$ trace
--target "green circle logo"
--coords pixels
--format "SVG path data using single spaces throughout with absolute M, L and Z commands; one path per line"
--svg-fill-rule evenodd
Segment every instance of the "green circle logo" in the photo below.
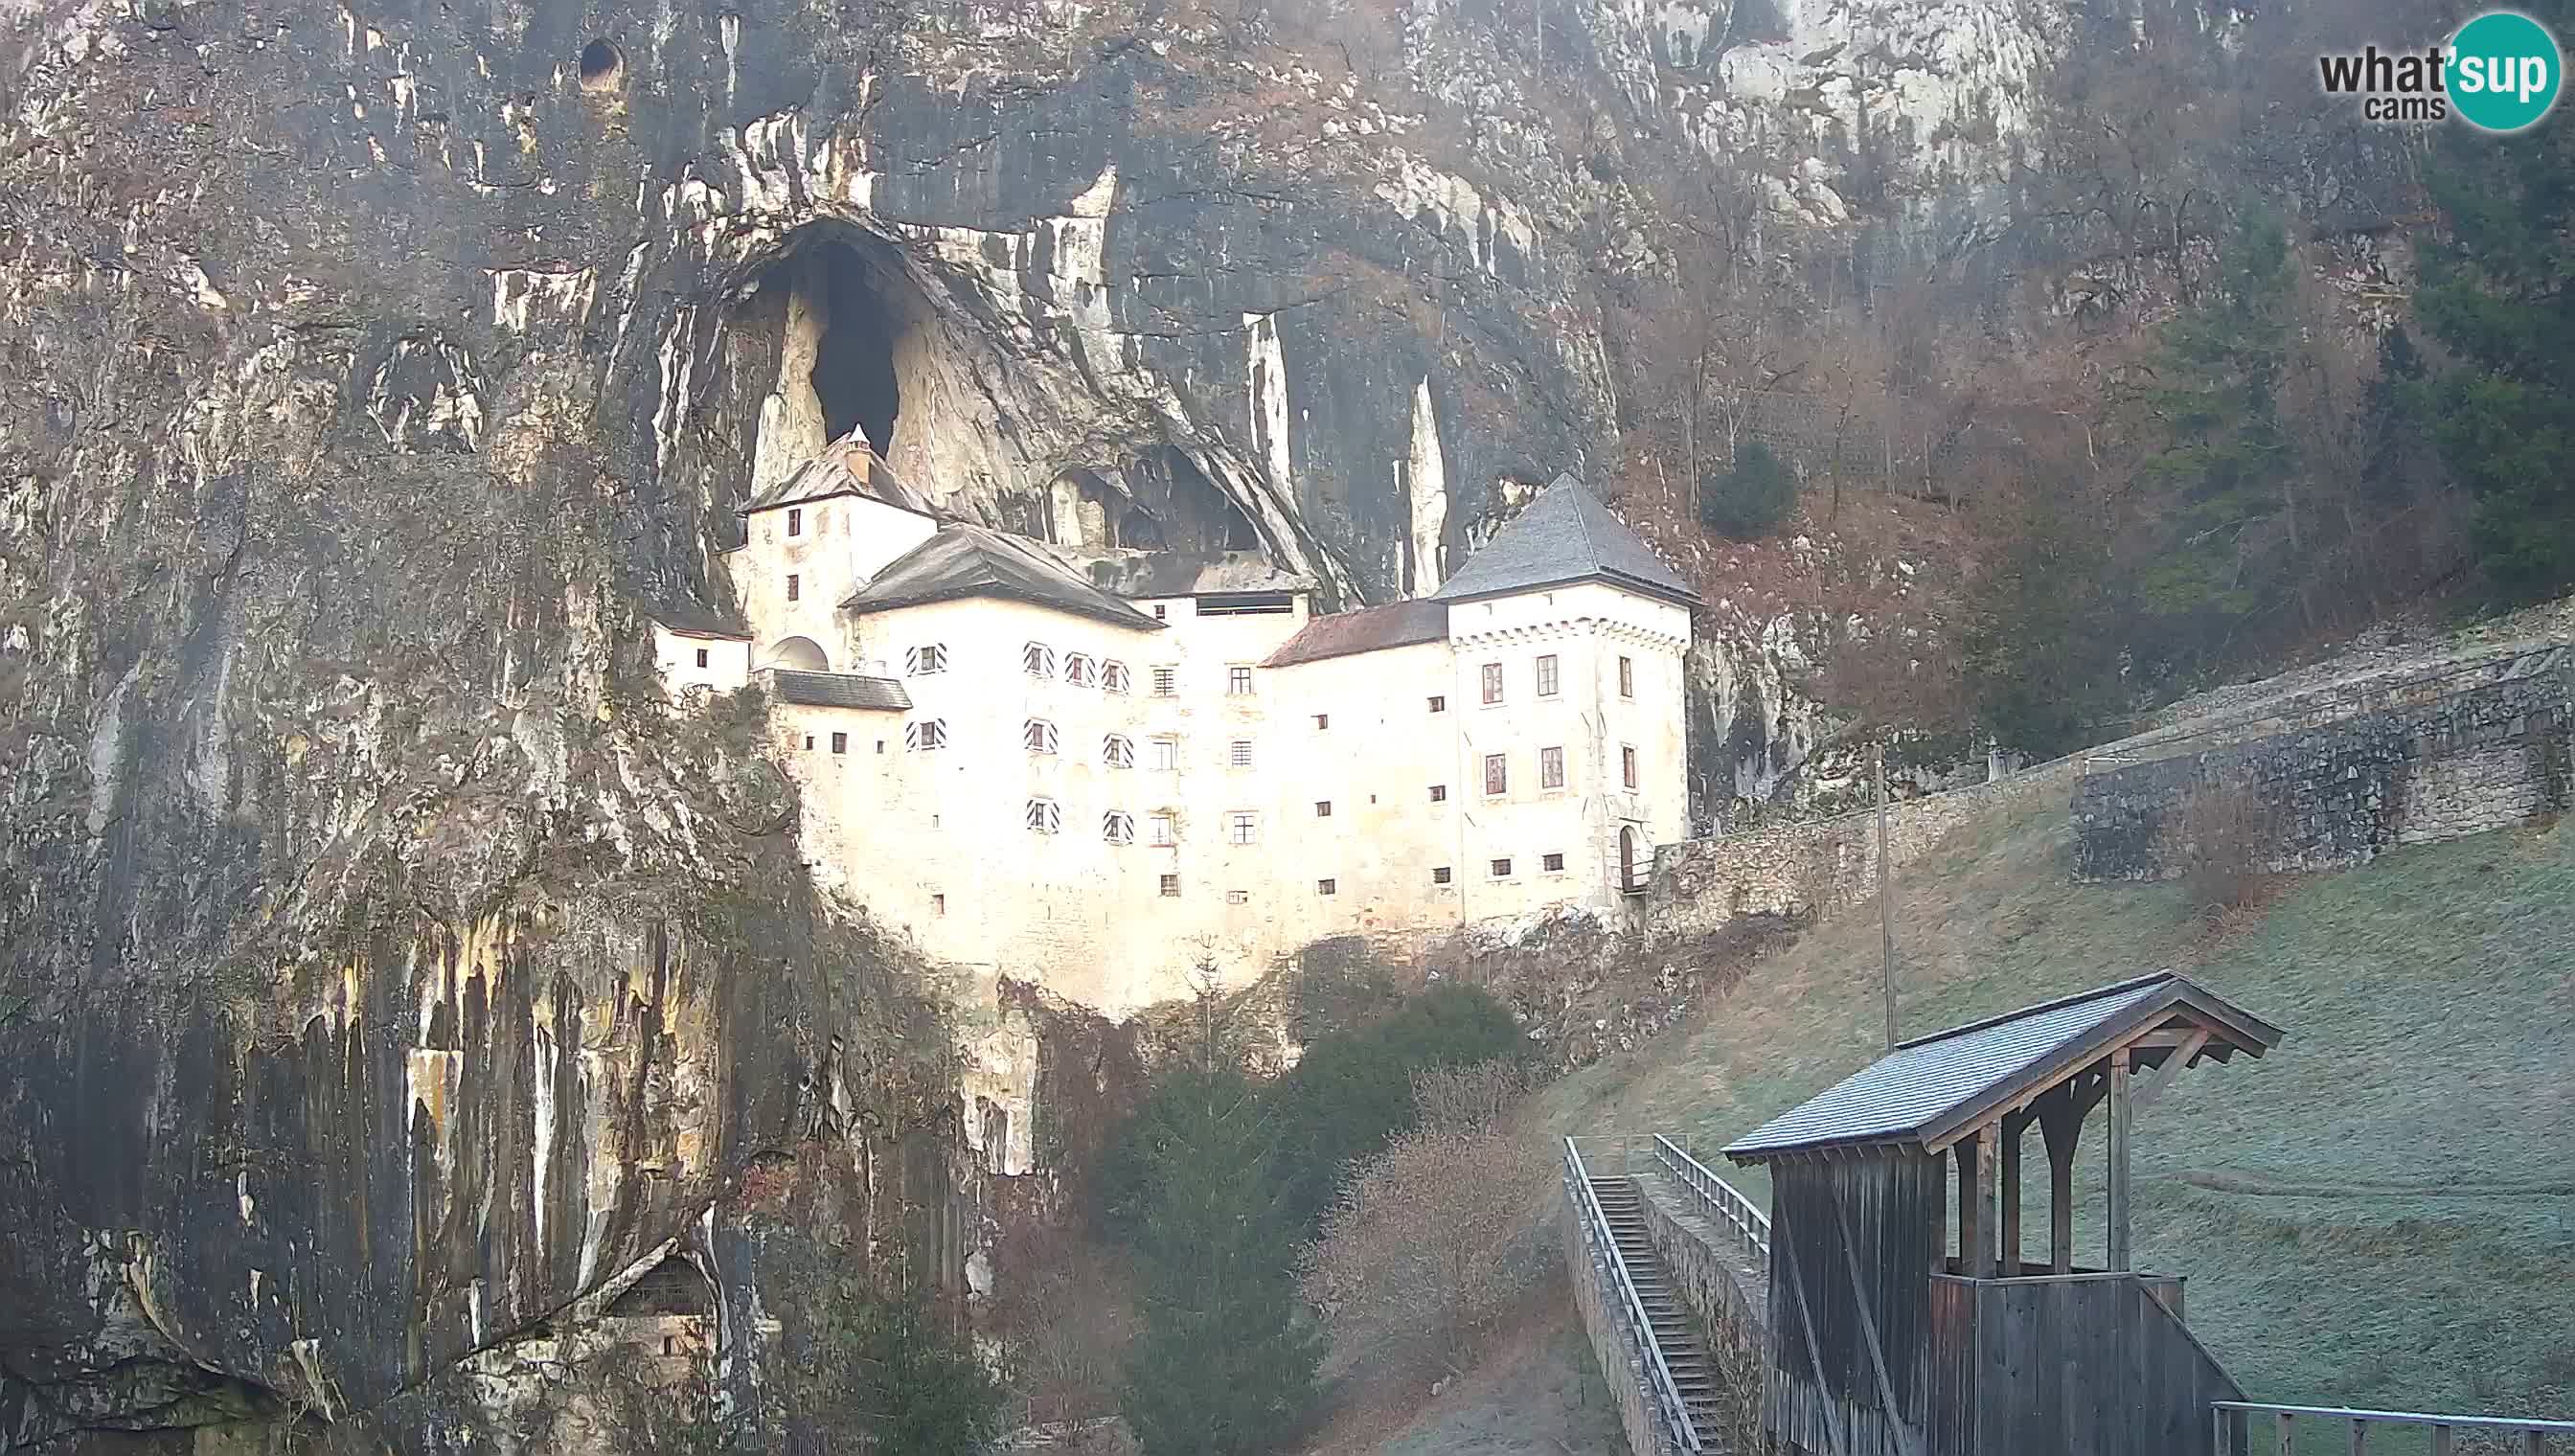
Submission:
M 2477 16 L 2459 29 L 2452 41 L 2445 85 L 2452 104 L 2462 119 L 2481 130 L 2498 133 L 2515 133 L 2534 125 L 2550 112 L 2561 86 L 2561 55 L 2554 37 L 2541 24 L 2519 13 L 2499 11 Z

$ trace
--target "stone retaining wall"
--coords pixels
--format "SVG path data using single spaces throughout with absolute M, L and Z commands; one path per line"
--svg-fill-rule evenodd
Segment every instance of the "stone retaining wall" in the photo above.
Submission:
M 2261 737 L 2112 767 L 2080 777 L 2073 796 L 2077 878 L 2094 880 L 2167 878 L 2184 872 L 2201 848 L 2189 841 L 2190 805 L 2206 793 L 2241 795 L 2266 843 L 2251 866 L 2274 871 L 2313 871 L 2355 865 L 2394 845 L 2450 839 L 2523 822 L 2568 807 L 2570 727 L 2575 727 L 2575 651 L 2549 648 L 2449 679 L 2455 690 L 2435 697 L 2392 693 L 2395 705 Z
M 1744 833 L 1684 841 L 1659 848 L 1645 908 L 1648 929 L 1670 933 L 1706 931 L 1744 914 L 1771 913 L 1810 916 L 1874 895 L 1877 885 L 1874 808 L 1825 818 L 1788 823 Z M 1888 807 L 1888 858 L 1898 870 L 1913 862 L 1961 824 L 2000 805 L 2067 792 L 2079 768 L 2074 759 L 2062 759 L 1972 786 L 1891 802 Z
M 1767 1328 L 1766 1271 L 1756 1277 L 1750 1272 L 1758 1257 L 1726 1225 L 1701 1213 L 1695 1196 L 1662 1176 L 1649 1176 L 1638 1179 L 1647 1235 L 1682 1298 L 1709 1324 L 1730 1323 L 1751 1332 Z
M 1644 1354 L 1627 1320 L 1618 1312 L 1615 1280 L 1602 1249 L 1586 1237 L 1585 1226 L 1568 1179 L 1561 1220 L 1565 1266 L 1580 1316 L 1603 1378 L 1618 1407 L 1621 1425 L 1633 1456 L 1679 1456 L 1653 1397 Z

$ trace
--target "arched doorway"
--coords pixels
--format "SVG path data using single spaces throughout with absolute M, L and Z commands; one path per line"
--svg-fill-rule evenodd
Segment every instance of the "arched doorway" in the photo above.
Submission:
M 809 638 L 798 636 L 775 643 L 764 656 L 763 667 L 818 673 L 830 671 L 827 656 L 821 648 Z
M 1619 880 L 1621 891 L 1628 893 L 1641 893 L 1645 887 L 1637 869 L 1639 836 L 1634 825 L 1621 825 L 1618 841 Z

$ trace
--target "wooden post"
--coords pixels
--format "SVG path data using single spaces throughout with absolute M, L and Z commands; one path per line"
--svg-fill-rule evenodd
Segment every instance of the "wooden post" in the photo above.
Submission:
M 1957 1268 L 1962 1275 L 1974 1277 L 1978 1274 L 1978 1247 L 1985 1241 L 1977 1205 L 1977 1189 L 1980 1182 L 1979 1167 L 1984 1161 L 1977 1136 L 1972 1134 L 1953 1145 L 1958 1171 L 1958 1227 Z
M 2434 1425 L 2432 1432 L 2432 1456 L 2453 1456 L 2454 1448 L 2453 1432 L 2451 1427 L 2446 1425 Z
M 2106 1267 L 2113 1272 L 2125 1272 L 2131 1270 L 2131 1256 L 2129 1051 L 2124 1046 L 2110 1053 L 2108 1179 L 2107 1216 L 2108 1222 Z
M 2088 1109 L 2071 1082 L 2043 1096 L 2037 1108 L 2049 1166 L 2050 1188 L 2050 1269 L 2058 1275 L 2072 1272 L 2072 1190 L 2075 1156 L 2082 1123 Z
M 2007 1114 L 2001 1123 L 2000 1192 L 2001 1207 L 1999 1216 L 2000 1246 L 1998 1259 L 2001 1277 L 2016 1277 L 2020 1272 L 2022 1241 L 2022 1154 L 2027 1121 L 2027 1114 Z
M 2277 1456 L 2294 1456 L 2295 1428 L 2295 1416 L 2282 1412 L 2277 1415 Z
M 1980 1152 L 1978 1159 L 1975 1195 L 1979 1224 L 1979 1233 L 1973 1275 L 1978 1278 L 1994 1278 L 1996 1273 L 1995 1257 L 1994 1216 L 1998 1159 L 1996 1153 L 2001 1131 L 2000 1122 L 1988 1123 L 1979 1134 Z
M 2368 1422 L 2356 1419 L 2351 1422 L 2350 1456 L 2365 1456 L 2367 1439 Z

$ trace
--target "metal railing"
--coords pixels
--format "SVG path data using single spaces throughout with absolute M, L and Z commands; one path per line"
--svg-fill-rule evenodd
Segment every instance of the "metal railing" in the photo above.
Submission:
M 1602 1253 L 1614 1280 L 1620 1309 L 1644 1357 L 1650 1386 L 1679 1451 L 1702 1452 L 1693 1421 L 1666 1363 L 1613 1232 L 1596 1197 L 1574 1138 L 1565 1138 L 1566 1179 L 1575 1214 L 1582 1220 L 1587 1237 Z
M 1714 1219 L 1730 1227 L 1745 1246 L 1766 1264 L 1770 1254 L 1770 1220 L 1766 1213 L 1735 1187 L 1701 1163 L 1667 1136 L 1654 1133 L 1652 1153 L 1659 1167 L 1692 1194 Z
M 2370 1427 L 2380 1425 L 2429 1428 L 2431 1456 L 2452 1456 L 2456 1434 L 2463 1431 L 2520 1436 L 2523 1456 L 2545 1456 L 2548 1435 L 2575 1437 L 2575 1422 L 2290 1405 L 2244 1401 L 2214 1401 L 2212 1414 L 2216 1456 L 2256 1456 L 2251 1416 L 2267 1413 L 2274 1416 L 2278 1456 L 2290 1456 L 2303 1422 L 2313 1421 L 2320 1426 L 2346 1424 L 2349 1434 L 2348 1450 L 2355 1456 L 2365 1456 Z M 2575 1444 L 2560 1448 L 2575 1451 Z

